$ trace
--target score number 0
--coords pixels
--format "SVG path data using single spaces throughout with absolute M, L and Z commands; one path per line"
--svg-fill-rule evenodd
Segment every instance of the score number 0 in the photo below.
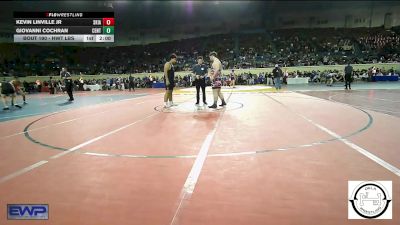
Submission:
M 103 24 L 103 26 L 114 26 L 115 23 L 114 18 L 103 18 L 103 22 L 102 20 Z

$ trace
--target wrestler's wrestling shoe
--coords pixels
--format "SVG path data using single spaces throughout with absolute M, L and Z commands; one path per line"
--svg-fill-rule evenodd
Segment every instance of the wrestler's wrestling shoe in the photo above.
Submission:
M 171 106 L 169 103 L 170 102 L 164 103 L 163 109 L 164 108 L 170 108 Z
M 215 104 L 211 105 L 213 106 L 209 106 L 209 108 L 213 108 L 216 109 L 217 107 L 217 105 Z

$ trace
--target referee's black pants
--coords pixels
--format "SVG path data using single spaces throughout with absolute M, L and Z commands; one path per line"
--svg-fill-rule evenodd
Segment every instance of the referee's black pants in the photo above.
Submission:
M 347 88 L 351 89 L 351 85 L 352 79 L 351 74 L 346 74 L 345 77 L 345 89 L 349 89 Z
M 72 80 L 68 80 L 68 78 L 65 82 L 65 86 L 67 94 L 68 94 L 69 98 L 70 101 L 74 100 L 73 93 L 73 84 Z
M 203 103 L 206 103 L 206 95 L 205 90 L 206 86 L 205 79 L 197 79 L 199 80 L 195 80 L 196 90 L 196 100 L 197 98 L 196 104 L 199 104 L 200 94 L 200 88 L 201 88 L 203 96 Z
M 135 90 L 135 86 L 134 82 L 129 82 L 129 91 L 131 91 L 131 89 Z

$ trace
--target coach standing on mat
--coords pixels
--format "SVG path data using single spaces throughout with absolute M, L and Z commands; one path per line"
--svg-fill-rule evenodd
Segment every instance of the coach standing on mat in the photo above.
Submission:
M 194 81 L 196 88 L 196 96 L 197 98 L 196 105 L 199 105 L 200 95 L 200 88 L 201 88 L 203 96 L 203 101 L 204 105 L 207 105 L 206 98 L 206 94 L 205 90 L 206 86 L 206 80 L 205 82 L 207 71 L 207 67 L 204 63 L 203 65 L 203 57 L 201 56 L 200 55 L 197 59 L 197 64 L 193 67 L 192 71 L 195 76 L 195 80 Z
M 69 96 L 69 100 L 67 101 L 72 101 L 74 100 L 73 93 L 73 83 L 71 74 L 69 73 L 65 67 L 63 67 L 61 73 L 60 71 L 60 75 L 61 79 L 64 79 L 64 82 L 66 90 Z
M 129 90 L 130 92 L 132 88 L 134 92 L 135 91 L 135 87 L 134 78 L 130 73 L 129 78 Z
M 347 90 L 349 88 L 351 91 L 351 85 L 353 72 L 353 68 L 350 64 L 349 62 L 348 64 L 345 68 L 345 90 Z
M 275 67 L 272 72 L 274 77 L 275 85 L 276 90 L 280 90 L 281 88 L 281 78 L 283 74 L 283 73 L 281 69 L 277 63 L 275 66 Z

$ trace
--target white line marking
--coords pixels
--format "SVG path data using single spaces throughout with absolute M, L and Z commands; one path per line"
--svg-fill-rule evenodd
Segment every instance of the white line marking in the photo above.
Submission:
M 177 209 L 176 210 L 172 220 L 170 224 L 172 225 L 176 225 L 177 223 L 177 219 L 178 215 L 181 211 L 182 207 L 182 204 L 185 199 L 189 199 L 194 190 L 196 184 L 208 153 L 208 151 L 211 145 L 214 135 L 215 135 L 217 126 L 216 126 L 215 126 L 212 131 L 208 134 L 205 140 L 204 140 L 200 150 L 197 156 L 190 172 L 185 182 L 182 190 L 180 196 L 180 201 Z
M 65 155 L 80 149 L 81 148 L 92 143 L 110 135 L 115 133 L 128 127 L 143 121 L 144 120 L 151 117 L 156 115 L 160 113 L 156 112 L 149 115 L 141 119 L 114 130 L 105 134 L 92 139 L 87 141 L 72 148 L 68 149 L 68 150 L 50 157 L 50 159 L 54 159 L 59 158 Z M 37 163 L 24 168 L 4 177 L 0 178 L 0 183 L 1 183 L 16 177 L 29 171 L 39 167 L 43 165 L 49 161 L 41 161 Z
M 142 122 L 142 121 L 158 114 L 160 113 L 153 113 L 143 118 L 132 123 L 126 125 L 114 130 L 102 135 L 95 138 L 89 140 L 83 143 L 71 148 L 66 151 L 60 153 L 49 158 L 54 159 L 55 159 L 70 153 L 75 151 L 85 146 L 95 142 L 99 140 L 115 133 L 131 126 L 138 123 Z
M 25 133 L 35 131 L 53 126 L 62 124 L 75 121 L 83 118 L 90 117 L 94 115 L 100 114 L 116 109 L 114 108 L 107 110 L 80 117 L 75 118 L 70 120 L 63 121 L 53 124 L 28 130 L 27 132 L 21 132 L 5 136 L 1 137 L 0 136 L 0 140 L 4 139 L 18 135 L 25 134 Z M 112 103 L 115 103 L 123 101 L 132 100 L 139 98 L 148 96 L 147 94 L 146 96 L 142 96 L 134 98 L 131 98 L 113 101 Z M 75 109 L 82 109 L 80 108 L 74 108 L 72 109 L 57 111 L 46 115 L 50 115 L 63 112 L 69 111 Z M 97 106 L 102 104 L 104 103 L 99 103 L 101 104 L 90 105 L 93 106 Z M 42 113 L 37 113 L 39 114 L 31 114 L 34 115 L 39 115 Z M 110 102 L 106 102 L 106 103 L 110 104 Z M 148 101 L 152 101 L 154 100 L 150 100 Z M 43 114 L 41 115 L 45 115 L 47 114 Z M 5 118 L 7 117 L 3 117 L 1 118 Z M 7 122 L 9 121 L 5 121 L 3 122 Z M 142 102 L 145 103 L 146 101 Z
M 199 177 L 200 173 L 205 161 L 207 154 L 212 142 L 214 136 L 216 132 L 216 128 L 214 128 L 207 136 L 203 143 L 198 155 L 188 176 L 184 185 L 183 189 L 185 193 L 192 194 Z
M 111 155 L 110 154 L 96 153 L 87 152 L 83 154 L 90 155 L 99 156 L 106 157 L 110 157 Z
M 185 182 L 180 194 L 180 199 L 179 204 L 171 221 L 170 225 L 176 225 L 179 223 L 177 218 L 178 218 L 180 213 L 182 209 L 182 205 L 184 200 L 190 199 L 191 196 L 194 190 L 201 172 L 203 166 L 213 139 L 215 135 L 216 131 L 225 112 L 225 109 L 220 115 L 213 129 L 209 133 L 206 137 L 202 144 L 201 148 L 197 156 L 189 174 Z M 225 98 L 228 103 L 231 95 L 227 98 Z
M 285 105 L 281 103 L 282 105 L 312 124 L 322 130 L 334 137 L 348 146 L 353 149 L 370 159 L 381 166 L 395 174 L 395 175 L 400 176 L 400 169 L 399 169 L 387 162 L 382 159 L 359 146 L 349 140 L 345 138 L 343 138 L 339 135 L 325 127 L 315 122 L 299 113 L 295 112 Z
M 248 155 L 255 154 L 258 152 L 254 151 L 248 151 L 246 152 L 229 153 L 221 153 L 213 154 L 209 154 L 208 157 L 213 157 L 228 156 L 233 156 Z
M 6 136 L 0 137 L 0 140 L 15 136 L 27 133 L 29 132 L 30 133 L 34 131 L 35 131 L 51 127 L 52 126 L 60 125 L 66 123 L 72 122 L 80 119 L 88 117 L 92 117 L 92 116 L 105 113 L 112 110 L 112 109 L 104 111 L 100 112 L 97 112 L 93 114 L 88 115 L 64 121 L 63 121 L 56 123 L 45 126 L 40 127 L 21 132 Z
M 100 112 L 98 112 L 80 117 L 64 121 L 63 121 L 45 126 L 40 127 L 32 129 L 29 130 L 25 132 L 21 132 L 6 136 L 0 137 L 0 140 L 4 139 L 18 135 L 24 134 L 28 132 L 30 133 L 31 132 L 47 128 L 52 126 L 59 125 L 66 123 L 72 122 L 77 120 L 89 117 L 93 117 L 91 116 L 102 114 L 113 110 L 116 108 L 112 108 L 112 109 L 105 110 Z M 115 102 L 127 100 L 127 99 L 124 99 L 122 100 L 113 101 Z M 129 99 L 128 100 L 133 100 L 131 99 L 133 98 Z M 141 103 L 145 103 L 145 100 L 144 102 Z M 62 112 L 64 112 L 63 111 L 59 111 Z M 58 112 L 53 113 L 54 114 Z M 119 107 L 118 109 L 120 109 Z M 65 111 L 67 110 L 63 110 Z
M 75 151 L 83 147 L 101 139 L 117 132 L 126 128 L 142 121 L 146 119 L 156 115 L 159 114 L 158 111 L 157 113 L 153 113 L 141 119 L 114 130 L 105 134 L 92 139 L 87 141 L 83 143 L 58 154 L 51 157 L 49 158 L 54 159 L 55 159 L 70 153 Z
M 122 157 L 137 158 L 144 158 L 147 156 L 143 155 L 134 155 L 124 154 L 120 156 Z
M 345 138 L 341 138 L 339 135 L 325 127 L 316 123 L 309 119 L 305 118 L 307 120 L 311 123 L 327 133 L 336 138 L 348 146 L 357 151 L 388 170 L 394 173 L 395 175 L 400 176 L 400 169 L 399 169 L 380 158 L 371 153 L 365 149 L 348 140 Z
M 98 156 L 117 157 L 136 158 L 195 158 L 198 156 L 196 155 L 185 155 L 179 156 L 181 155 L 175 156 L 174 155 L 170 156 L 160 157 L 156 155 L 152 156 L 153 155 L 142 155 L 124 154 L 117 154 L 103 153 L 89 152 L 85 152 L 81 154 L 89 155 Z
M 49 161 L 42 160 L 44 161 L 40 161 L 34 164 L 19 170 L 4 177 L 0 178 L 0 183 L 3 183 L 13 178 L 30 171 L 47 163 Z
M 92 139 L 74 147 L 66 151 L 56 155 L 50 157 L 50 159 L 54 159 L 59 158 L 74 151 L 78 150 L 83 147 L 96 141 L 115 133 L 130 126 L 140 122 L 146 119 L 161 113 L 157 112 L 149 115 L 139 120 L 119 128 L 100 136 Z M 39 162 L 19 170 L 8 175 L 0 178 L 0 183 L 2 183 L 25 173 L 41 166 L 49 162 L 44 160 Z

